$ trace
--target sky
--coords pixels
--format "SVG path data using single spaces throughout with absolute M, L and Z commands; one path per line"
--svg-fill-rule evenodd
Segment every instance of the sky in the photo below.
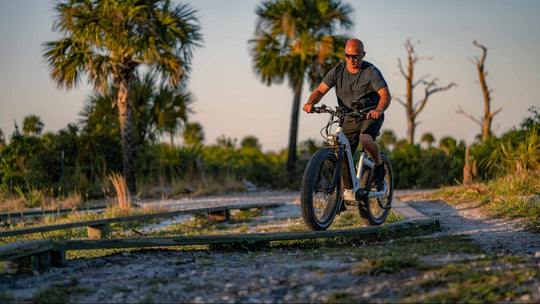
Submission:
M 352 6 L 354 27 L 346 33 L 365 42 L 366 60 L 377 66 L 384 76 L 394 99 L 387 112 L 382 130 L 392 130 L 400 140 L 406 137 L 407 126 L 405 109 L 396 99 L 405 95 L 405 82 L 397 67 L 398 57 L 404 62 L 407 54 L 404 45 L 408 38 L 417 44 L 415 50 L 419 56 L 433 58 L 417 62 L 415 73 L 419 76 L 437 77 L 440 87 L 455 81 L 458 86 L 446 91 L 431 95 L 425 108 L 419 115 L 415 138 L 417 143 L 424 133 L 432 132 L 437 142 L 446 135 L 471 144 L 481 131 L 481 127 L 457 111 L 459 107 L 478 118 L 484 114 L 483 99 L 476 68 L 469 58 L 480 57 L 483 52 L 472 44 L 476 40 L 488 48 L 485 67 L 488 72 L 487 83 L 492 90 L 492 111 L 501 107 L 502 111 L 495 116 L 492 127 L 495 135 L 500 135 L 519 125 L 523 118 L 530 116 L 529 107 L 540 106 L 540 98 L 537 91 L 540 81 L 540 1 L 536 0 L 436 0 L 390 0 L 372 1 L 342 0 Z M 293 94 L 287 83 L 268 86 L 262 83 L 253 70 L 248 41 L 254 37 L 257 16 L 254 10 L 263 1 L 249 0 L 193 0 L 183 2 L 196 9 L 204 39 L 203 45 L 195 50 L 188 87 L 196 99 L 191 108 L 195 111 L 189 119 L 202 125 L 205 135 L 205 145 L 215 144 L 217 138 L 224 136 L 240 141 L 246 136 L 257 136 L 264 152 L 277 152 L 287 147 Z M 13 132 L 15 123 L 21 128 L 25 116 L 38 115 L 44 124 L 44 132 L 55 132 L 80 119 L 79 115 L 93 88 L 84 81 L 76 88 L 69 91 L 58 89 L 50 77 L 46 63 L 42 56 L 44 42 L 62 38 L 52 30 L 56 14 L 54 8 L 56 0 L 0 0 L 0 129 L 8 139 Z M 298 142 L 308 139 L 322 140 L 319 132 L 329 118 L 325 115 L 300 112 Z M 335 93 L 332 89 L 321 101 L 328 105 L 336 105 Z M 302 95 L 302 104 L 310 95 L 309 85 L 305 84 Z M 423 87 L 415 91 L 415 101 L 422 97 Z

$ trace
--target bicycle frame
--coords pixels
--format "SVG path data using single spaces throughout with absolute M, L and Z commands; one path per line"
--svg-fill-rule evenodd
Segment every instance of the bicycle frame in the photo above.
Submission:
M 364 198 L 371 198 L 383 196 L 386 193 L 388 186 L 385 181 L 385 186 L 383 190 L 379 191 L 370 191 L 369 185 L 371 181 L 371 175 L 368 179 L 365 187 L 362 192 L 358 192 L 361 188 L 361 175 L 366 167 L 373 171 L 374 167 L 374 163 L 369 159 L 368 159 L 363 151 L 361 155 L 357 166 L 354 165 L 353 156 L 348 138 L 344 134 L 342 126 L 344 121 L 343 117 L 339 117 L 340 121 L 338 126 L 334 134 L 327 134 L 327 147 L 333 149 L 337 149 L 337 154 L 338 160 L 337 165 L 337 169 L 332 179 L 332 186 L 335 187 L 341 176 L 341 166 L 344 158 L 343 155 L 345 152 L 348 172 L 343 172 L 344 174 L 348 174 L 352 183 L 352 194 L 354 198 L 350 197 L 346 197 L 346 200 L 351 200 L 358 201 Z M 332 121 L 333 117 L 329 120 Z

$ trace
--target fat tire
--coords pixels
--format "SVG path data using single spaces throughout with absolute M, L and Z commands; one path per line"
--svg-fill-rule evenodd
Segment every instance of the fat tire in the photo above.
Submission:
M 359 211 L 360 215 L 364 221 L 367 225 L 374 226 L 381 225 L 385 220 L 391 208 L 386 209 L 380 208 L 377 198 L 366 198 L 359 203 Z M 391 206 L 393 195 L 394 182 L 393 179 L 393 169 L 389 157 L 385 154 L 381 152 L 381 160 L 385 167 L 386 171 L 385 178 L 388 184 L 388 189 L 386 193 L 382 198 L 384 201 L 384 206 Z
M 323 216 L 318 216 L 314 204 L 314 195 L 321 183 L 328 184 L 332 181 L 327 182 L 328 176 L 324 182 L 320 180 L 321 171 L 324 170 L 323 174 L 331 171 L 332 177 L 337 167 L 337 158 L 334 151 L 327 149 L 322 149 L 315 152 L 310 159 L 304 172 L 301 187 L 301 208 L 304 221 L 309 228 L 316 231 L 325 230 L 331 225 L 335 217 L 342 198 L 342 186 L 341 177 L 332 193 L 327 199 L 321 200 L 326 202 Z

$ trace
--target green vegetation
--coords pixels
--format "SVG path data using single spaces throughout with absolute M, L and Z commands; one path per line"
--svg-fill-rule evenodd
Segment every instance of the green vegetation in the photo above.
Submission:
M 46 134 L 41 137 L 21 134 L 17 128 L 6 145 L 0 146 L 0 210 L 15 211 L 37 206 L 48 209 L 87 207 L 97 199 L 114 200 L 117 196 L 109 176 L 122 171 L 119 150 L 119 130 L 114 119 L 104 119 L 105 124 L 98 127 L 92 119 L 88 119 L 81 130 L 73 124 L 55 134 Z M 153 141 L 160 133 L 142 133 L 136 151 L 138 197 L 156 197 L 167 198 L 188 195 L 207 195 L 246 190 L 243 180 L 247 180 L 259 187 L 276 189 L 295 188 L 300 182 L 303 169 L 310 155 L 321 145 L 312 139 L 300 144 L 297 175 L 295 183 L 289 184 L 286 177 L 286 150 L 279 153 L 263 153 L 256 137 L 248 136 L 237 146 L 237 140 L 223 136 L 213 145 L 194 144 L 187 146 L 171 146 Z M 537 209 L 538 204 L 524 202 L 522 196 L 533 196 L 540 191 L 537 182 L 538 178 L 528 178 L 538 175 L 540 148 L 537 138 L 540 131 L 540 117 L 533 107 L 533 116 L 524 120 L 520 128 L 511 131 L 499 138 L 494 137 L 486 142 L 473 144 L 470 148 L 471 162 L 474 166 L 475 182 L 488 192 L 482 193 L 485 197 L 492 197 L 491 201 L 486 200 L 498 214 L 505 216 L 522 216 L 521 209 L 530 209 L 527 204 Z M 395 137 L 386 130 L 379 143 L 383 151 L 388 153 L 393 163 L 396 189 L 411 188 L 432 188 L 459 183 L 463 173 L 465 145 L 449 138 L 441 139 L 439 147 L 423 149 L 420 145 L 411 145 L 394 141 Z M 152 114 L 136 115 L 135 125 L 142 126 L 146 124 L 142 119 Z M 196 132 L 193 143 L 198 142 L 202 135 Z M 62 162 L 65 168 L 65 176 L 62 175 Z M 90 109 L 87 117 L 94 115 Z M 461 191 L 471 191 L 464 187 Z M 96 110 L 100 107 L 90 107 Z

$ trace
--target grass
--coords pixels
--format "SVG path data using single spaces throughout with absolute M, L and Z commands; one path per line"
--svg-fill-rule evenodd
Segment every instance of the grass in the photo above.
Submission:
M 534 284 L 540 277 L 538 269 L 526 261 L 515 261 L 511 264 L 503 257 L 490 257 L 477 260 L 463 260 L 454 264 L 440 265 L 428 268 L 423 274 L 421 279 L 413 280 L 407 283 L 404 289 L 404 294 L 409 302 L 497 302 L 515 300 L 526 302 L 529 297 L 521 298 L 522 296 L 531 294 Z
M 473 202 L 479 202 L 484 212 L 492 217 L 505 218 L 525 218 L 526 222 L 525 226 L 533 232 L 540 233 L 540 170 L 525 170 L 518 172 L 512 173 L 486 183 L 476 183 L 469 186 L 451 187 L 444 188 L 432 194 L 428 195 L 428 198 L 435 199 L 439 199 L 451 204 L 455 204 Z
M 191 176 L 187 176 L 181 179 L 177 179 L 169 182 L 161 182 L 158 188 L 153 184 L 144 184 L 137 187 L 141 190 L 140 196 L 144 198 L 154 198 L 158 197 L 163 199 L 183 197 L 188 196 L 193 197 L 226 194 L 224 193 L 245 192 L 246 190 L 246 186 L 234 176 L 230 174 L 224 174 L 217 176 L 212 175 L 208 176 L 199 176 L 195 177 Z
M 129 210 L 132 206 L 132 201 L 130 193 L 126 182 L 125 177 L 117 173 L 115 173 L 108 177 L 116 190 L 116 196 L 119 208 L 125 211 Z
M 511 256 L 486 256 L 480 247 L 473 243 L 468 236 L 416 237 L 371 243 L 367 246 L 356 247 L 351 243 L 333 247 L 320 247 L 310 252 L 304 251 L 301 256 L 307 260 L 342 257 L 343 261 L 350 264 L 348 272 L 367 279 L 359 279 L 356 284 L 347 289 L 331 293 L 325 301 L 329 303 L 362 303 L 385 302 L 413 303 L 498 302 L 533 302 L 532 297 L 540 279 L 540 274 L 535 259 Z M 393 285 L 367 297 L 363 296 L 362 290 L 379 290 L 375 287 L 383 281 Z M 448 258 L 454 256 L 453 260 Z

